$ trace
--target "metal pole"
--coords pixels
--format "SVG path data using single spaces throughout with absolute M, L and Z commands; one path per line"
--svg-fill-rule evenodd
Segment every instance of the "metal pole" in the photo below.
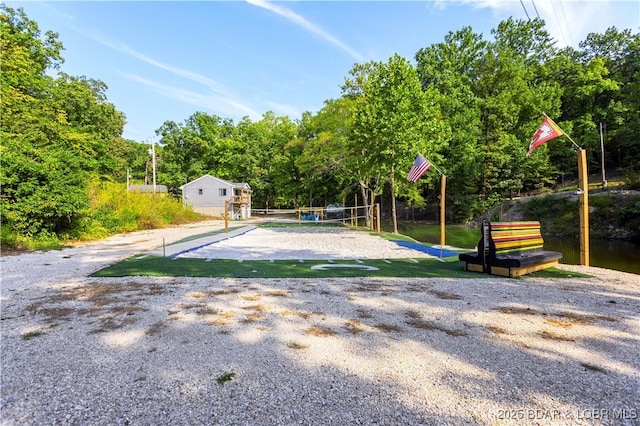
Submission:
M 155 195 L 156 191 L 156 165 L 155 144 L 155 137 L 152 137 L 152 159 L 153 179 L 153 192 Z

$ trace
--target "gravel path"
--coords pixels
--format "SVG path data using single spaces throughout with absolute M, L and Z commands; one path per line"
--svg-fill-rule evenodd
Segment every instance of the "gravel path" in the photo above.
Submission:
M 594 274 L 594 278 L 550 279 L 536 278 L 510 279 L 478 275 L 479 279 L 213 279 L 136 277 L 100 279 L 87 277 L 91 272 L 135 253 L 153 250 L 182 238 L 221 228 L 223 224 L 215 221 L 182 227 L 134 233 L 59 251 L 1 257 L 1 425 L 50 424 L 108 425 L 115 424 L 222 424 L 226 425 L 351 424 L 595 424 L 640 425 L 640 276 L 596 268 L 561 266 L 565 269 Z M 296 234 L 296 250 L 303 250 L 305 234 Z M 336 247 L 345 235 L 333 235 Z

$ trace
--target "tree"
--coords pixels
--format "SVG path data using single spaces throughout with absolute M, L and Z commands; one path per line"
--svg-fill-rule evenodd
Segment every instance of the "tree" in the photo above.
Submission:
M 3 225 L 10 226 L 14 232 L 30 235 L 45 233 L 65 234 L 74 232 L 88 211 L 87 183 L 92 175 L 111 172 L 114 166 L 108 153 L 111 142 L 120 138 L 124 121 L 122 114 L 106 101 L 104 84 L 96 80 L 69 77 L 63 73 L 56 79 L 46 74 L 49 69 L 57 70 L 63 61 L 61 55 L 62 45 L 57 39 L 57 34 L 47 31 L 43 38 L 36 22 L 30 20 L 21 9 L 15 10 L 3 5 L 0 8 L 0 65 L 0 100 L 3 114 L 0 128 L 2 164 L 0 169 L 1 203 Z
M 347 91 L 355 94 L 355 116 L 351 140 L 353 154 L 362 153 L 362 170 L 369 175 L 369 180 L 378 179 L 389 184 L 392 198 L 392 208 L 393 230 L 397 233 L 396 197 L 400 194 L 404 184 L 397 181 L 396 174 L 407 174 L 416 155 L 420 152 L 435 161 L 440 159 L 439 153 L 447 141 L 447 130 L 442 120 L 437 105 L 440 95 L 435 89 L 423 91 L 415 69 L 407 60 L 396 54 L 385 63 L 371 63 L 368 67 L 369 74 L 362 78 L 361 70 L 357 67 L 351 71 L 352 79 L 345 87 Z M 360 92 L 353 92 L 352 88 L 359 88 Z
M 444 161 L 441 166 L 447 171 L 448 204 L 453 206 L 454 220 L 465 221 L 472 219 L 474 205 L 472 201 L 477 193 L 483 152 L 480 145 L 481 131 L 480 99 L 474 92 L 474 85 L 480 77 L 480 68 L 487 49 L 487 44 L 480 35 L 473 33 L 471 27 L 466 27 L 459 31 L 450 33 L 445 37 L 444 41 L 419 50 L 416 56 L 418 75 L 424 90 L 437 89 L 442 95 L 439 100 L 439 104 L 442 116 L 451 129 L 451 139 L 442 152 Z

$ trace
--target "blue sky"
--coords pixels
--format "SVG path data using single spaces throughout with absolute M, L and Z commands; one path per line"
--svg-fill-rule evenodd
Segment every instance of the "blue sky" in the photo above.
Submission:
M 29 18 L 37 21 L 42 31 L 56 31 L 64 46 L 62 72 L 101 80 L 108 85 L 107 98 L 128 117 L 123 137 L 148 142 L 164 121 L 182 122 L 198 110 L 238 121 L 245 116 L 257 121 L 267 110 L 299 120 L 304 111 L 317 112 L 325 100 L 340 97 L 340 87 L 354 64 L 374 60 L 385 61 L 396 52 L 412 61 L 418 49 L 442 41 L 446 33 L 469 26 L 489 40 L 491 30 L 502 20 L 512 16 L 517 19 L 540 16 L 560 46 L 576 46 L 591 32 L 603 33 L 610 26 L 640 32 L 640 1 L 577 0 L 379 1 L 300 1 L 268 2 L 264 0 L 174 2 L 162 1 L 6 2 L 10 7 L 23 7 Z

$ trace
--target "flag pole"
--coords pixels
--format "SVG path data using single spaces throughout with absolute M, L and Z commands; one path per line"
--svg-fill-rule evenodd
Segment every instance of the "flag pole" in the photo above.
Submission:
M 446 182 L 446 176 L 434 163 L 430 162 L 432 166 L 436 169 L 441 176 L 441 183 L 440 206 L 440 258 L 442 258 L 442 253 L 446 238 L 445 237 L 445 204 Z
M 580 264 L 584 266 L 590 266 L 589 241 L 589 218 L 588 195 L 588 176 L 586 154 L 586 150 L 581 149 L 577 151 L 578 161 L 579 185 L 578 189 L 579 205 L 580 239 Z
M 588 195 L 588 175 L 586 154 L 586 150 L 582 149 L 569 135 L 554 122 L 562 132 L 573 144 L 573 149 L 577 152 L 578 168 L 578 173 L 579 183 L 577 192 L 579 198 L 580 244 L 580 264 L 584 266 L 590 266 L 589 239 L 589 218 Z M 543 115 L 553 121 L 544 111 Z
M 582 148 L 561 128 L 554 120 L 554 124 L 561 130 L 563 135 L 564 135 L 572 142 L 573 148 L 576 151 L 580 151 Z M 545 117 L 548 118 L 553 121 L 545 112 L 542 112 Z
M 446 175 L 441 173 L 441 189 L 440 212 L 440 258 L 442 258 L 442 254 L 443 248 L 445 244 L 445 203 L 446 181 Z

